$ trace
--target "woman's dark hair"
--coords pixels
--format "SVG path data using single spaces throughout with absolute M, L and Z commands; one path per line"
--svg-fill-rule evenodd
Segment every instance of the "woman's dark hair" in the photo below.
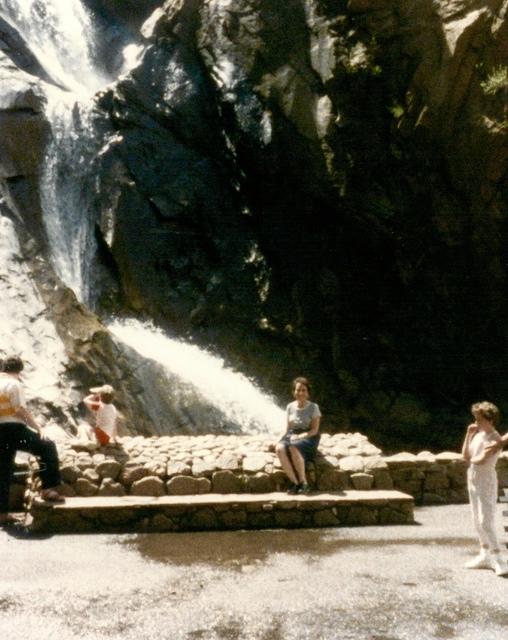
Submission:
M 296 377 L 292 382 L 292 392 L 294 392 L 297 384 L 301 384 L 305 386 L 306 388 L 310 395 L 310 393 L 312 389 L 311 385 L 308 379 L 304 377 Z
M 19 373 L 23 370 L 24 366 L 23 362 L 20 357 L 16 356 L 9 356 L 4 359 L 3 362 L 2 370 L 7 373 Z

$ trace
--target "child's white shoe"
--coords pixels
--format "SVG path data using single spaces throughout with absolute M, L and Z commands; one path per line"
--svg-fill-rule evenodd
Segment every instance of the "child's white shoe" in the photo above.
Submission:
M 491 557 L 491 566 L 497 576 L 502 576 L 508 574 L 508 564 L 504 558 L 500 554 L 496 554 Z
M 481 551 L 476 557 L 469 561 L 464 564 L 464 567 L 470 569 L 489 569 L 493 568 L 492 562 L 490 557 L 488 553 Z

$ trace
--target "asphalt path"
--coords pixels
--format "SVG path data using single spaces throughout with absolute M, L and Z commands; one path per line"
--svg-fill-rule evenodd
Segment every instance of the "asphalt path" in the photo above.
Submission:
M 42 538 L 28 537 L 17 531 L 0 531 L 0 640 L 213 640 L 220 639 L 293 640 L 425 640 L 429 639 L 502 640 L 508 639 L 508 579 L 498 577 L 490 570 L 465 570 L 462 565 L 477 552 L 467 504 L 416 509 L 417 525 L 353 528 L 130 535 L 56 535 Z M 501 505 L 498 505 L 501 534 Z

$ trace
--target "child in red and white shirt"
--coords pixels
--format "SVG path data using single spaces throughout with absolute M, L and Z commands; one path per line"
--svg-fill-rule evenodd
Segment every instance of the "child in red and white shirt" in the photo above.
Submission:
M 116 442 L 118 432 L 117 427 L 118 417 L 118 413 L 116 408 L 112 402 L 114 395 L 113 387 L 109 385 L 104 385 L 100 387 L 95 387 L 90 389 L 91 394 L 85 397 L 83 401 L 85 405 L 94 415 L 94 425 L 91 426 L 100 445 L 104 445 Z

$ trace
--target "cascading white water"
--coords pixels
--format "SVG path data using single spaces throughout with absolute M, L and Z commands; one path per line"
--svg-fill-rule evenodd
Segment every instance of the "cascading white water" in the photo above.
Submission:
M 192 385 L 207 402 L 225 416 L 226 420 L 246 431 L 279 435 L 285 430 L 285 412 L 276 405 L 273 399 L 265 394 L 243 375 L 224 366 L 223 360 L 195 346 L 176 339 L 169 338 L 160 330 L 147 323 L 131 320 L 113 321 L 108 328 L 118 338 L 146 358 L 150 358 L 163 366 L 167 372 Z
M 0 0 L 0 15 L 17 30 L 45 70 L 59 85 L 77 95 L 87 98 L 110 81 L 98 72 L 93 60 L 93 40 L 89 36 L 92 30 L 92 24 L 90 16 L 79 0 Z
M 52 130 L 52 139 L 46 151 L 40 183 L 43 218 L 54 267 L 63 282 L 72 289 L 81 301 L 91 304 L 90 281 L 96 254 L 94 231 L 95 219 L 92 200 L 92 169 L 93 161 L 101 143 L 94 128 L 92 112 L 94 94 L 112 80 L 97 70 L 94 60 L 93 25 L 90 16 L 79 0 L 0 0 L 0 15 L 19 33 L 48 75 L 58 86 L 46 85 L 47 105 L 46 114 Z
M 64 283 L 73 290 L 79 300 L 89 305 L 94 304 L 91 286 L 93 267 L 96 260 L 97 248 L 94 232 L 96 217 L 93 200 L 93 164 L 101 143 L 94 126 L 92 110 L 89 103 L 77 101 L 75 94 L 67 94 L 54 87 L 47 90 L 48 100 L 46 112 L 52 128 L 52 139 L 45 154 L 44 169 L 40 179 L 41 189 L 41 202 L 52 261 L 56 271 Z

